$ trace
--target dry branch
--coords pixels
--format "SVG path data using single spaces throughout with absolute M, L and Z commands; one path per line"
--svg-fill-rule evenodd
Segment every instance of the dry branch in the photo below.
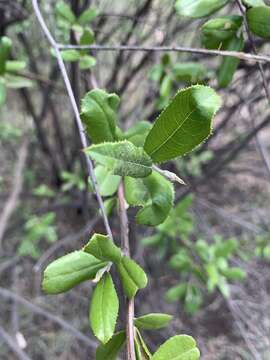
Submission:
M 247 61 L 266 62 L 270 62 L 270 56 L 262 54 L 253 54 L 242 52 L 233 51 L 217 50 L 212 50 L 201 48 L 197 48 L 177 46 L 151 46 L 129 45 L 74 45 L 56 44 L 59 49 L 86 49 L 98 51 L 126 51 L 157 52 L 179 52 L 196 54 L 218 56 L 226 56 L 238 58 L 238 59 Z
M 24 170 L 27 157 L 28 140 L 24 139 L 20 149 L 19 148 L 19 153 L 17 162 L 15 165 L 15 170 L 13 176 L 13 181 L 12 190 L 0 216 L 0 249 L 2 246 L 2 242 L 5 231 L 8 225 L 9 220 L 13 213 L 16 209 L 20 194 L 22 190 L 23 184 L 23 170 Z

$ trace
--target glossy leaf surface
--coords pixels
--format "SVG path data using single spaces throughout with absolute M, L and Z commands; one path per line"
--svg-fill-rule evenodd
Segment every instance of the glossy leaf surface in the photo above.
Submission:
M 95 278 L 97 272 L 107 264 L 107 262 L 101 261 L 93 256 L 82 251 L 75 251 L 63 256 L 49 264 L 45 270 L 42 285 L 44 291 L 49 294 L 56 294 L 61 293 L 67 291 L 76 285 L 86 280 L 93 279 Z
M 115 130 L 117 118 L 117 109 L 120 101 L 119 97 L 115 94 L 109 94 L 103 90 L 99 89 L 94 89 L 87 93 L 82 100 L 81 105 L 81 118 L 86 128 L 87 133 L 93 143 L 98 143 L 106 141 L 115 141 L 116 139 Z
M 196 346 L 196 342 L 191 336 L 185 335 L 176 335 L 168 340 L 163 344 L 160 347 L 153 355 L 152 360 L 166 360 L 170 359 L 171 360 L 198 360 L 200 356 L 200 352 Z
M 200 85 L 196 85 L 179 91 L 171 101 L 168 106 L 164 109 L 156 120 L 153 127 L 146 138 L 144 149 L 155 162 L 160 163 L 183 155 L 191 151 L 210 135 L 212 128 L 212 120 L 215 114 L 220 107 L 221 103 L 220 98 L 212 88 Z
M 104 344 L 110 340 L 114 333 L 119 307 L 119 303 L 117 294 L 111 277 L 108 272 L 98 283 L 93 293 L 91 302 L 90 311 L 90 319 L 91 327 L 96 337 Z

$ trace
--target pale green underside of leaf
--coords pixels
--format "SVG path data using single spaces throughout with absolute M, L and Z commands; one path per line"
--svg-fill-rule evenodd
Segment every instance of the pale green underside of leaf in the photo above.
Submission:
M 6 84 L 7 87 L 9 88 L 18 89 L 22 88 L 31 87 L 34 85 L 34 82 L 24 77 L 7 73 L 5 76 Z
M 126 256 L 123 256 L 120 263 L 118 264 L 117 268 L 120 275 L 121 280 L 123 288 L 125 293 L 128 298 L 133 298 L 138 290 L 144 288 L 147 284 L 147 277 L 145 273 L 141 267 L 133 260 Z
M 101 344 L 97 349 L 96 354 L 96 360 L 116 360 L 118 352 L 120 351 L 125 342 L 126 338 L 125 331 L 121 331 L 115 334 L 114 334 L 112 338 L 105 344 Z
M 119 97 L 115 94 L 107 94 L 104 90 L 98 89 L 94 89 L 87 93 L 82 100 L 81 105 L 81 118 L 86 128 L 87 133 L 93 143 L 100 143 L 106 141 L 115 141 L 116 139 L 115 131 L 117 118 L 116 112 L 120 101 Z
M 101 261 L 97 259 L 93 256 L 82 251 L 75 251 L 71 253 L 59 258 L 48 265 L 44 272 L 42 287 L 45 292 L 49 294 L 56 294 L 61 293 L 67 291 L 76 285 L 86 280 L 93 279 L 98 271 L 102 268 L 107 265 L 107 262 Z
M 166 360 L 170 359 L 171 360 L 198 360 L 200 356 L 200 352 L 196 346 L 196 342 L 191 336 L 185 335 L 176 335 L 168 340 L 163 344 L 159 348 L 156 353 L 155 352 L 151 360 Z
M 119 303 L 117 295 L 111 276 L 107 273 L 99 282 L 96 287 L 93 293 L 90 309 L 90 319 L 91 327 L 96 337 L 104 344 L 108 342 L 112 336 L 113 336 L 119 309 Z
M 152 160 L 145 152 L 142 148 L 137 147 L 130 142 L 125 141 L 111 143 L 109 142 L 91 146 L 85 149 L 86 154 L 87 154 L 94 160 L 98 163 L 104 165 L 107 169 L 111 170 L 113 174 L 123 176 L 141 177 L 145 177 L 152 172 Z
M 210 15 L 224 6 L 229 2 L 232 0 L 177 0 L 175 4 L 175 7 L 179 15 L 195 18 L 198 18 Z
M 264 6 L 265 4 L 266 3 L 262 0 L 243 0 L 243 3 L 248 6 L 253 7 Z
M 125 139 L 131 142 L 136 146 L 143 146 L 147 135 L 152 127 L 152 124 L 146 121 L 140 121 L 137 123 L 127 131 L 123 135 L 123 139 Z
M 6 62 L 6 71 L 12 72 L 21 71 L 19 70 L 24 70 L 26 66 L 26 62 L 22 61 L 11 60 Z
M 112 196 L 117 190 L 122 177 L 115 175 L 114 175 L 104 166 L 100 165 L 99 165 L 95 167 L 95 173 L 97 180 L 101 196 Z
M 201 85 L 195 85 L 178 92 L 167 107 L 163 110 L 155 122 L 145 141 L 144 149 L 155 162 L 160 163 L 183 155 L 191 151 L 210 135 L 212 127 L 212 121 L 213 117 L 221 105 L 221 100 L 214 90 L 209 87 Z
M 142 206 L 143 208 L 139 210 L 136 216 L 136 221 L 140 224 L 152 226 L 155 226 L 163 222 L 167 217 L 173 205 L 174 197 L 174 190 L 173 185 L 160 174 L 156 172 L 154 172 L 146 178 L 140 179 L 134 179 L 130 177 L 125 177 L 124 183 L 125 187 L 125 197 L 129 205 L 134 206 Z
M 119 262 L 121 258 L 121 251 L 112 241 L 109 237 L 101 234 L 94 234 L 91 238 L 87 245 L 82 249 L 86 252 L 96 257 L 97 259 L 105 261 L 111 261 L 115 263 Z

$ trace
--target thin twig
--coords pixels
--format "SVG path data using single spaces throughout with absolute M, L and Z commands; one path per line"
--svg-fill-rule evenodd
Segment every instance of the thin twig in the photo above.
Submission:
M 255 138 L 257 148 L 264 163 L 267 171 L 268 176 L 270 179 L 270 160 L 268 152 L 265 146 L 262 142 L 258 133 Z
M 121 247 L 125 256 L 130 256 L 129 235 L 129 231 L 128 218 L 126 209 L 126 205 L 124 193 L 124 189 L 123 182 L 121 182 L 118 189 L 119 211 L 120 224 L 121 236 Z M 134 343 L 134 323 L 133 325 L 134 317 L 134 298 L 127 300 L 126 326 L 127 348 L 127 360 L 136 360 L 135 350 Z
M 96 347 L 96 346 L 95 342 L 90 339 L 78 330 L 61 318 L 54 314 L 44 309 L 39 306 L 32 303 L 21 296 L 7 289 L 0 287 L 0 295 L 2 298 L 10 300 L 10 299 L 15 300 L 19 303 L 31 310 L 31 311 L 48 319 L 56 323 L 71 333 L 79 340 L 83 342 L 92 349 Z
M 81 143 L 83 148 L 88 147 L 86 135 L 81 121 L 79 111 L 74 95 L 68 75 L 58 46 L 51 34 L 44 20 L 39 8 L 37 0 L 32 0 L 32 3 L 35 14 L 42 29 L 51 46 L 54 48 L 56 57 L 67 91 L 72 107 L 75 117 L 76 122 L 78 129 Z M 106 230 L 107 234 L 113 239 L 112 233 L 102 198 L 99 191 L 92 161 L 90 159 L 86 154 L 85 156 L 87 167 L 87 171 L 93 183 L 94 188 L 97 198 Z
M 6 332 L 2 326 L 0 326 L 0 338 L 2 338 L 10 348 L 17 356 L 19 360 L 31 360 L 31 359 L 18 345 L 14 340 L 12 336 L 11 336 Z
M 219 207 L 208 201 L 199 197 L 196 197 L 196 199 L 200 205 L 214 212 L 221 217 L 244 228 L 245 229 L 250 231 L 256 234 L 263 234 L 264 230 L 252 223 L 243 219 L 236 214 L 234 212 L 233 214 L 224 210 L 224 209 Z
M 56 82 L 49 79 L 38 74 L 31 73 L 24 71 L 19 71 L 15 73 L 21 77 L 25 77 L 24 78 L 36 81 L 38 81 L 51 86 L 58 91 L 61 92 L 65 89 L 64 88 L 58 85 Z
M 15 165 L 15 169 L 13 177 L 13 184 L 11 193 L 6 203 L 0 216 L 0 249 L 2 246 L 2 240 L 10 218 L 15 210 L 17 206 L 18 201 L 23 185 L 23 171 L 25 166 L 27 155 L 28 140 L 24 139 L 21 147 L 19 150 L 17 163 Z
M 75 45 L 67 44 L 69 45 L 61 44 L 56 43 L 56 46 L 60 49 L 86 49 L 98 51 L 130 51 L 153 52 L 179 52 L 197 54 L 219 56 L 227 56 L 237 58 L 241 60 L 249 61 L 264 62 L 270 62 L 270 56 L 262 54 L 252 54 L 241 52 L 236 51 L 216 50 L 212 50 L 201 48 L 197 48 L 177 46 L 152 46 L 130 45 Z
M 260 355 L 253 344 L 250 342 L 246 333 L 246 328 L 245 330 L 241 322 L 238 318 L 236 314 L 236 313 L 232 300 L 228 299 L 226 299 L 227 304 L 229 308 L 237 326 L 239 330 L 241 335 L 245 342 L 247 346 L 247 347 L 254 358 L 254 360 L 261 360 L 261 356 Z

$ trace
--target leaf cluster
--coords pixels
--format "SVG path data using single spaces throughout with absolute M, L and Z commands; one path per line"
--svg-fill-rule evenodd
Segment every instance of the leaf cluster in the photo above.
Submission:
M 26 63 L 23 61 L 11 60 L 12 40 L 6 36 L 2 36 L 0 39 L 0 107 L 3 105 L 6 99 L 6 89 L 8 88 L 17 89 L 26 87 L 30 87 L 34 84 L 29 80 L 17 74 L 18 72 L 22 70 L 26 67 Z

